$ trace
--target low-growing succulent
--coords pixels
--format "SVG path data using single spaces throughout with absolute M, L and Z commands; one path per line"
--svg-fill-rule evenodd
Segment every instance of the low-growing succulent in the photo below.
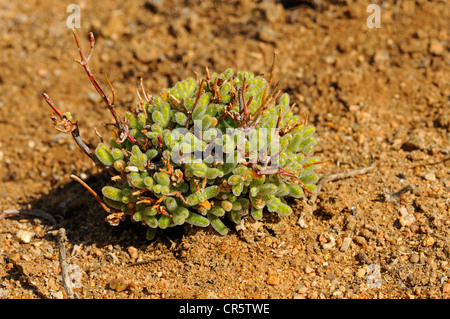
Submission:
M 310 155 L 316 143 L 314 126 L 308 125 L 293 113 L 289 95 L 271 89 L 273 69 L 269 80 L 247 71 L 235 71 L 230 68 L 221 73 L 209 73 L 201 80 L 190 78 L 180 81 L 171 88 L 165 88 L 157 95 L 149 96 L 141 86 L 140 102 L 135 111 L 125 112 L 123 119 L 116 114 L 113 104 L 101 89 L 87 67 L 87 59 L 81 49 L 77 36 L 74 32 L 80 50 L 81 64 L 112 113 L 116 121 L 116 130 L 91 151 L 80 138 L 77 124 L 72 122 L 70 113 L 61 113 L 45 93 L 44 97 L 61 119 L 54 118 L 56 128 L 65 132 L 70 132 L 84 152 L 100 166 L 112 173 L 111 184 L 103 187 L 101 198 L 95 194 L 102 205 L 109 213 L 107 220 L 115 226 L 128 215 L 135 221 L 148 225 L 147 238 L 153 238 L 157 230 L 186 223 L 201 227 L 212 226 L 218 233 L 225 235 L 228 231 L 224 217 L 238 224 L 243 216 L 249 215 L 257 220 L 262 219 L 264 210 L 282 215 L 292 214 L 292 209 L 286 202 L 287 197 L 299 198 L 315 190 L 318 177 L 314 170 L 320 162 L 318 158 Z M 91 33 L 91 50 L 94 41 Z

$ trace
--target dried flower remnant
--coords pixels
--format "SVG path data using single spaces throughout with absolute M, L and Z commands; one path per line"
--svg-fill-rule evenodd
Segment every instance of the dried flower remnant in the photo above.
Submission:
M 147 238 L 152 239 L 158 230 L 186 223 L 201 227 L 211 226 L 223 236 L 229 232 L 222 219 L 227 217 L 238 225 L 244 216 L 250 215 L 257 220 L 261 219 L 265 210 L 283 215 L 290 215 L 293 209 L 285 202 L 287 197 L 302 198 L 305 193 L 313 194 L 316 189 L 317 175 L 313 169 L 322 162 L 311 154 L 316 143 L 314 126 L 308 124 L 293 113 L 289 95 L 272 88 L 272 82 L 275 60 L 269 80 L 246 71 L 236 71 L 230 68 L 221 73 L 211 73 L 206 68 L 206 75 L 202 80 L 185 79 L 153 96 L 148 95 L 140 81 L 139 104 L 135 112 L 125 112 L 124 117 L 119 117 L 114 108 L 114 92 L 112 102 L 106 95 L 90 71 L 88 63 L 95 41 L 91 33 L 91 48 L 87 58 L 83 52 L 75 29 L 74 34 L 81 58 L 80 62 L 97 91 L 114 117 L 115 129 L 108 140 L 104 140 L 93 150 L 88 147 L 80 136 L 78 127 L 68 112 L 64 113 L 59 110 L 47 94 L 43 94 L 45 99 L 58 116 L 53 118 L 56 129 L 71 134 L 82 150 L 99 166 L 112 174 L 111 184 L 102 187 L 102 198 L 79 179 L 72 176 L 91 192 L 108 213 L 107 221 L 112 225 L 116 225 L 127 216 L 148 226 Z

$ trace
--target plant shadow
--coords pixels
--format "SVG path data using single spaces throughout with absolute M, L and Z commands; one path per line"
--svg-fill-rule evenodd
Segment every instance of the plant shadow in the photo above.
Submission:
M 72 180 L 53 189 L 47 194 L 41 196 L 36 200 L 26 203 L 27 207 L 44 211 L 50 214 L 56 219 L 57 223 L 54 229 L 65 228 L 68 241 L 72 244 L 91 244 L 95 243 L 98 247 L 103 247 L 109 245 L 119 245 L 123 248 L 131 246 L 139 247 L 148 246 L 152 241 L 146 240 L 146 235 L 147 227 L 139 223 L 132 222 L 128 216 L 116 226 L 111 226 L 105 219 L 108 213 L 104 210 L 92 194 L 77 181 Z M 161 236 L 162 232 L 158 232 L 158 234 L 154 241 L 159 242 L 165 246 L 170 247 L 173 241 L 180 242 L 185 231 L 183 226 L 169 228 L 164 231 L 164 236 Z M 90 186 L 97 194 L 101 194 L 101 188 L 110 182 L 110 176 L 107 172 L 96 174 L 88 177 L 84 182 Z M 42 222 L 51 224 L 47 221 Z

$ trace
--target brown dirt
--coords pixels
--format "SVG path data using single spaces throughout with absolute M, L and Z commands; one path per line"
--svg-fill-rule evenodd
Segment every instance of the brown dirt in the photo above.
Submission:
M 3 1 L 0 5 L 0 132 L 0 209 L 34 208 L 50 212 L 68 233 L 67 252 L 77 295 L 83 298 L 448 298 L 450 294 L 449 170 L 450 76 L 449 33 L 450 9 L 446 1 L 384 1 L 381 6 L 381 29 L 368 29 L 367 1 L 283 1 L 228 1 L 214 3 L 205 1 L 81 1 L 81 37 L 87 49 L 89 31 L 94 31 L 98 41 L 90 64 L 103 86 L 108 88 L 102 75 L 105 71 L 115 88 L 119 113 L 136 105 L 138 78 L 143 77 L 146 88 L 153 93 L 197 72 L 203 74 L 205 67 L 217 72 L 229 67 L 269 74 L 273 50 L 279 52 L 275 78 L 298 106 L 298 111 L 317 126 L 318 143 L 315 154 L 331 162 L 320 166 L 319 173 L 325 175 L 369 166 L 373 159 L 378 167 L 369 173 L 326 183 L 313 205 L 304 200 L 291 201 L 296 213 L 284 218 L 268 215 L 260 222 L 247 219 L 223 238 L 212 230 L 187 226 L 171 229 L 151 242 L 145 241 L 145 228 L 127 221 L 115 228 L 104 222 L 105 213 L 91 195 L 70 177 L 71 173 L 84 177 L 96 191 L 108 180 L 76 146 L 71 137 L 54 131 L 49 116 L 50 110 L 41 96 L 41 91 L 48 93 L 62 110 L 71 110 L 86 140 L 97 141 L 93 128 L 105 131 L 103 123 L 112 121 L 80 66 L 72 61 L 78 54 L 71 32 L 66 26 L 68 1 L 46 0 L 42 1 Z M 60 275 L 57 242 L 51 224 L 40 218 L 20 216 L 0 220 L 0 298 L 66 298 Z M 21 243 L 17 236 L 20 229 L 36 233 L 29 243 Z M 389 196 L 409 184 L 415 188 L 394 199 Z

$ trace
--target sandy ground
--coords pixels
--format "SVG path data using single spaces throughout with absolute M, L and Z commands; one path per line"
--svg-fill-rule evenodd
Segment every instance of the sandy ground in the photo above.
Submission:
M 296 213 L 282 218 L 267 213 L 259 223 L 248 218 L 225 237 L 208 228 L 177 227 L 160 234 L 151 242 L 145 240 L 145 228 L 128 220 L 114 228 L 104 222 L 105 212 L 85 189 L 70 178 L 70 174 L 81 175 L 97 192 L 108 180 L 76 146 L 71 137 L 54 131 L 49 115 L 50 111 L 40 93 L 47 92 L 62 110 L 70 110 L 79 123 L 83 136 L 90 141 L 98 141 L 94 128 L 106 133 L 104 124 L 113 121 L 80 66 L 71 60 L 79 56 L 71 32 L 66 25 L 68 1 L 43 0 L 39 1 L 1 1 L 0 9 L 0 209 L 40 209 L 53 215 L 57 222 L 55 227 L 45 219 L 21 215 L 0 220 L 0 299 L 68 298 L 61 281 L 56 230 L 62 227 L 67 231 L 67 261 L 74 292 L 78 298 L 324 298 L 372 299 L 445 298 L 450 297 L 449 232 L 450 148 L 449 143 L 450 109 L 450 60 L 449 47 L 450 7 L 446 1 L 379 1 L 381 28 L 368 28 L 367 1 L 189 1 L 161 0 L 139 1 L 78 1 L 81 11 L 80 37 L 87 50 L 89 31 L 98 38 L 90 66 L 105 88 L 104 71 L 115 88 L 119 114 L 138 103 L 136 91 L 140 77 L 151 94 L 204 70 L 222 71 L 229 67 L 269 75 L 274 49 L 279 55 L 274 77 L 297 104 L 297 112 L 316 125 L 318 141 L 315 154 L 330 161 L 317 169 L 322 176 L 375 165 L 371 171 L 326 183 L 316 198 L 289 201 Z

